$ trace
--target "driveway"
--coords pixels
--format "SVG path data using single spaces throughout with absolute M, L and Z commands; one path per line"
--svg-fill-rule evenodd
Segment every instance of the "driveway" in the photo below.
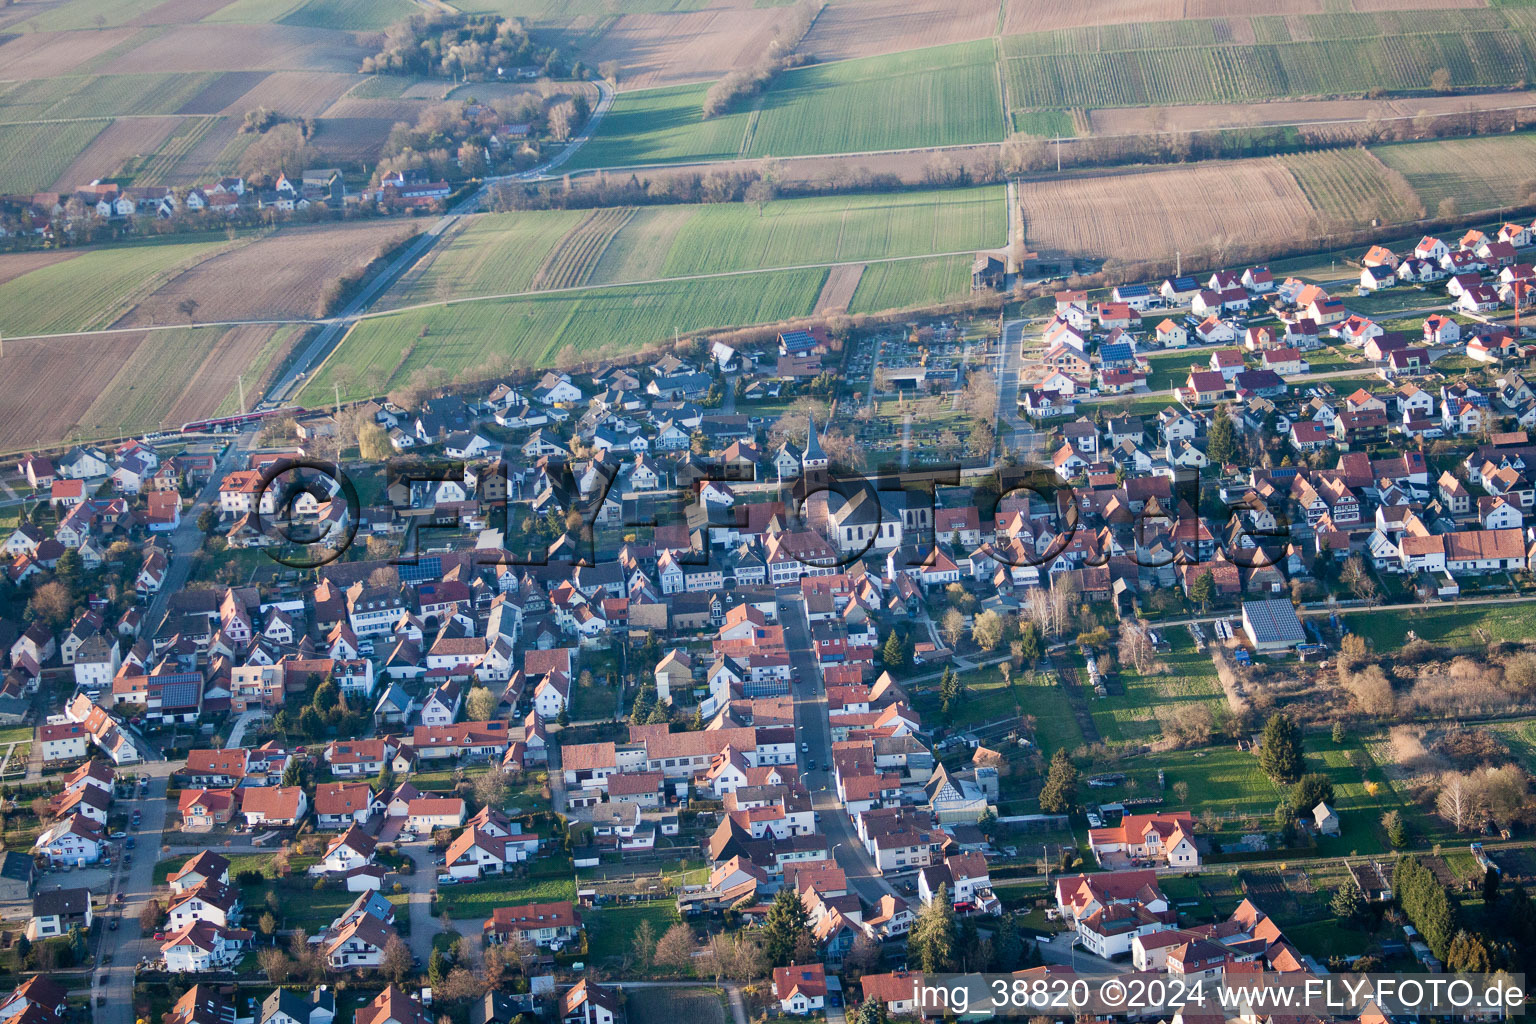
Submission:
M 867 902 L 876 903 L 882 895 L 896 894 L 889 882 L 879 875 L 872 859 L 858 839 L 851 820 L 832 789 L 830 724 L 822 676 L 811 649 L 803 602 L 799 595 L 780 593 L 778 607 L 793 670 L 799 673 L 802 683 L 792 684 L 797 734 L 809 747 L 809 754 L 800 754 L 802 767 L 807 756 L 816 759 L 818 768 L 803 774 L 821 830 L 827 837 L 834 859 L 845 873 L 850 887 Z

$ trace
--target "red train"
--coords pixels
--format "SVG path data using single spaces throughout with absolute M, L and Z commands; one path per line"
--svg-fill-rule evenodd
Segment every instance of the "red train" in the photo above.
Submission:
M 181 433 L 211 433 L 236 431 L 246 425 L 260 422 L 268 418 L 295 415 L 305 412 L 301 407 L 286 406 L 267 410 L 259 410 L 241 414 L 193 421 L 183 424 L 181 428 Z

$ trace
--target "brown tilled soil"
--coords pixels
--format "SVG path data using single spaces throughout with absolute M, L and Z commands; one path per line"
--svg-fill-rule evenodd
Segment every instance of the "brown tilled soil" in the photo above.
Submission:
M 1102 135 L 1135 134 L 1157 131 L 1189 131 L 1225 127 L 1307 123 L 1370 118 L 1415 117 L 1422 113 L 1441 114 L 1536 105 L 1536 94 L 1525 90 L 1468 95 L 1364 100 L 1355 99 L 1282 101 L 1245 104 L 1211 104 L 1142 108 L 1108 108 L 1092 110 L 1090 116 L 1093 133 Z
M 324 71 L 281 71 L 272 73 L 225 110 L 228 115 L 242 117 L 245 111 L 259 105 L 296 117 L 314 117 L 326 112 L 347 90 L 357 84 L 358 80 L 354 75 Z
M 138 30 L 130 28 L 114 28 L 97 31 L 26 33 L 18 35 L 0 45 L 0 72 L 6 79 L 25 80 L 66 74 L 134 35 Z M 30 5 L 17 5 L 16 10 L 21 10 Z
M 70 250 L 51 250 L 47 251 L 34 251 L 0 254 L 0 286 L 8 282 L 40 268 L 60 263 L 73 258 L 78 253 Z
M 771 40 L 773 27 L 784 15 L 783 8 L 753 8 L 750 3 L 735 7 L 719 3 L 709 9 L 676 13 L 624 14 L 617 18 L 581 51 L 584 60 L 594 66 L 611 59 L 621 63 L 620 89 L 632 89 L 715 80 L 731 70 L 754 63 Z
M 153 154 L 181 123 L 181 118 L 173 116 L 143 118 L 117 119 L 106 127 L 59 175 L 52 185 L 54 191 L 66 191 L 88 183 L 94 179 L 111 177 L 129 157 Z
M 146 11 L 128 24 L 139 26 L 178 25 L 196 23 L 210 16 L 229 4 L 232 0 L 167 0 Z
M 819 294 L 812 315 L 818 316 L 847 311 L 866 265 L 862 264 L 841 265 L 832 268 Z
M 184 323 L 186 318 L 176 307 L 189 296 L 199 303 L 195 318 L 201 322 L 258 319 L 298 319 L 314 317 L 320 296 L 331 280 L 361 268 L 377 255 L 378 249 L 418 229 L 394 221 L 380 220 L 329 226 L 288 228 L 215 256 L 178 275 L 134 307 L 114 325 L 124 327 Z
M 1152 259 L 1232 241 L 1290 240 L 1303 233 L 1315 212 L 1293 177 L 1277 162 L 1250 159 L 1214 165 L 1199 164 L 1066 179 L 1023 182 L 1019 190 L 1028 247 L 1046 253 L 1106 257 L 1130 254 Z
M 1312 14 L 1327 13 L 1333 7 L 1324 0 L 1007 0 L 1003 34 L 1021 34 L 1058 29 L 1172 20 L 1219 18 L 1236 19 L 1250 16 Z M 1360 12 L 1412 9 L 1457 9 L 1489 6 L 1485 0 L 1411 0 L 1407 5 L 1398 0 L 1353 0 L 1349 7 Z
M 275 330 L 289 333 L 286 344 L 291 346 L 302 334 L 302 330 L 295 327 L 275 327 L 247 326 L 229 329 L 219 337 L 202 362 L 192 373 L 170 407 L 163 423 L 180 424 L 214 415 L 221 400 L 236 386 L 236 376 L 248 367 L 265 346 Z M 246 382 L 247 394 L 261 394 L 261 382 L 253 381 L 248 375 Z M 285 357 L 285 352 L 280 352 L 272 359 L 272 366 L 281 365 Z
M 374 163 L 379 159 L 390 132 L 398 121 L 386 118 L 339 118 L 325 117 L 317 120 L 317 131 L 315 142 L 330 158 L 341 163 L 354 162 Z
M 64 440 L 98 394 L 107 386 L 123 363 L 146 338 L 144 333 L 65 336 L 33 341 L 6 341 L 0 360 L 0 373 L 6 380 L 24 382 L 25 386 L 0 388 L 0 450 L 11 450 L 34 443 Z
M 996 31 L 998 8 L 997 0 L 864 0 L 860 2 L 837 3 L 825 7 L 801 47 L 803 52 L 813 55 L 818 61 L 870 56 L 917 48 L 969 41 L 990 36 Z
M 114 60 L 103 69 L 105 73 L 128 73 L 150 69 L 181 72 L 245 70 L 355 72 L 365 53 L 350 34 L 290 26 L 210 23 L 184 25 L 151 39 Z

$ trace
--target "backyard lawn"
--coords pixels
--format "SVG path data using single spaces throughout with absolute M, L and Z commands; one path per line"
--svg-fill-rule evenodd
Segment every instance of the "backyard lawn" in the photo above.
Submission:
M 1165 733 L 1164 723 L 1172 718 L 1178 708 L 1192 704 L 1207 705 L 1215 712 L 1224 702 L 1212 660 L 1207 654 L 1196 651 L 1187 631 L 1178 628 L 1167 631 L 1173 650 L 1158 657 L 1159 665 L 1146 675 L 1138 674 L 1128 666 L 1121 666 L 1117 674 L 1125 692 L 1104 698 L 1091 698 L 1092 718 L 1101 736 L 1107 743 L 1148 743 Z
M 595 962 L 621 958 L 630 952 L 634 934 L 643 921 L 650 922 L 655 938 L 659 939 L 678 919 L 675 903 L 669 899 L 655 902 L 617 905 L 611 904 L 589 910 L 582 910 L 582 919 L 588 935 L 588 957 Z
M 573 874 L 560 877 L 513 879 L 503 878 L 439 888 L 438 912 L 445 910 L 455 919 L 490 917 L 496 907 L 541 902 L 576 901 L 576 886 Z
M 1083 737 L 1072 711 L 1069 698 L 1052 674 L 1015 670 L 1009 683 L 1005 683 L 998 665 L 961 673 L 964 690 L 963 695 L 946 718 L 941 715 L 936 683 L 926 684 L 914 698 L 920 712 L 959 728 L 973 728 L 1021 714 L 1034 716 L 1036 730 L 1035 739 L 1047 759 L 1060 747 L 1070 751 L 1082 745 Z

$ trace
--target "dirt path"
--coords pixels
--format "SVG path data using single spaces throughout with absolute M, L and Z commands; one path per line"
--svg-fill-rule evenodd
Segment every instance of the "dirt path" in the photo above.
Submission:
M 838 265 L 831 269 L 821 290 L 812 313 L 813 316 L 820 316 L 834 312 L 847 312 L 865 267 L 863 263 Z

